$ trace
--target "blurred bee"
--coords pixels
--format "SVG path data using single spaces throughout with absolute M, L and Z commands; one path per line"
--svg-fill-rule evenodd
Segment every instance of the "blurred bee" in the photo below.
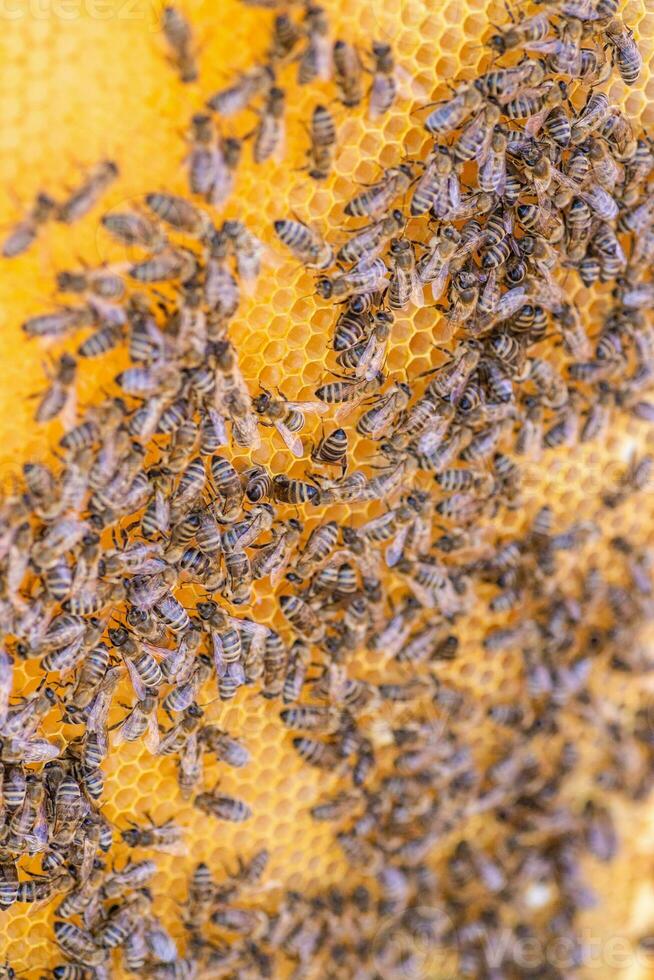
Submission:
M 41 192 L 37 196 L 33 205 L 26 217 L 15 226 L 5 240 L 2 246 L 2 256 L 6 258 L 12 258 L 22 254 L 30 247 L 36 238 L 39 230 L 54 214 L 57 207 L 56 203 L 48 194 Z
M 274 222 L 274 230 L 282 242 L 290 249 L 294 256 L 308 268 L 323 270 L 333 263 L 333 250 L 317 233 L 304 223 L 296 220 L 282 219 Z
M 392 106 L 397 96 L 396 65 L 391 47 L 388 43 L 373 41 L 372 47 L 373 65 L 372 73 L 373 77 L 369 97 L 369 118 L 375 120 L 386 114 Z
M 144 283 L 167 282 L 179 279 L 183 282 L 188 282 L 197 272 L 197 260 L 194 254 L 189 250 L 180 248 L 170 248 L 160 252 L 154 257 L 131 265 L 128 270 L 128 275 L 137 281 Z
M 313 111 L 309 131 L 311 145 L 308 152 L 309 162 L 308 173 L 311 178 L 317 180 L 325 180 L 331 171 L 333 148 L 336 143 L 336 130 L 332 114 L 324 105 L 317 105 Z
M 114 212 L 102 216 L 101 223 L 111 236 L 122 244 L 130 246 L 137 246 L 145 248 L 152 252 L 160 250 L 166 243 L 165 237 L 153 222 L 145 216 L 135 211 L 133 212 Z
M 87 306 L 80 307 L 63 307 L 56 312 L 34 316 L 23 322 L 21 328 L 28 336 L 37 338 L 50 337 L 60 338 L 81 327 L 90 325 L 93 319 L 92 310 Z
M 230 796 L 217 794 L 215 789 L 212 791 L 198 794 L 193 801 L 195 806 L 203 812 L 218 819 L 236 822 L 243 822 L 252 816 L 251 808 L 243 801 Z
M 389 210 L 395 198 L 406 191 L 410 185 L 413 175 L 411 167 L 404 163 L 386 170 L 381 180 L 369 186 L 366 190 L 352 198 L 345 207 L 345 213 L 350 216 L 379 218 Z
M 63 422 L 66 428 L 70 428 L 75 422 L 76 403 L 74 386 L 77 370 L 77 362 L 71 355 L 66 353 L 61 356 L 50 385 L 40 400 L 35 413 L 35 421 L 44 423 L 63 415 Z
M 259 65 L 242 74 L 235 83 L 215 93 L 207 102 L 208 108 L 225 118 L 240 112 L 248 106 L 254 97 L 269 90 L 274 80 L 274 74 L 272 68 L 266 65 Z
M 338 97 L 342 104 L 350 109 L 360 105 L 364 95 L 362 82 L 363 68 L 357 49 L 346 41 L 339 39 L 333 45 L 333 56 L 334 78 L 337 87 Z
M 617 65 L 620 75 L 624 83 L 628 85 L 634 85 L 638 79 L 642 65 L 642 57 L 633 36 L 633 32 L 627 28 L 618 18 L 610 21 L 604 29 L 604 34 L 612 49 L 614 60 Z
M 324 770 L 337 771 L 342 765 L 343 761 L 336 743 L 323 741 L 306 737 L 295 737 L 292 743 L 301 759 L 311 765 Z
M 105 960 L 105 950 L 99 948 L 90 932 L 70 922 L 55 921 L 54 926 L 55 940 L 65 954 L 75 961 L 79 961 L 90 968 L 99 965 Z
M 291 53 L 293 49 L 302 37 L 302 32 L 291 18 L 288 12 L 284 11 L 275 16 L 273 21 L 272 32 L 271 45 L 268 56 L 273 63 L 277 60 L 283 60 Z
M 161 19 L 161 27 L 166 41 L 171 51 L 170 61 L 176 68 L 183 83 L 188 83 L 197 81 L 199 73 L 195 57 L 193 39 L 190 25 L 181 12 L 173 7 L 167 6 L 163 8 Z
M 269 89 L 264 107 L 260 114 L 259 122 L 254 132 L 253 157 L 255 163 L 259 164 L 264 162 L 274 155 L 280 158 L 284 150 L 285 135 L 284 118 L 286 99 L 284 91 L 276 85 Z
M 297 639 L 292 645 L 288 655 L 282 690 L 282 699 L 285 704 L 298 702 L 307 678 L 307 669 L 311 658 L 310 649 L 307 644 Z
M 95 205 L 107 188 L 119 175 L 119 170 L 117 164 L 110 160 L 103 160 L 91 172 L 85 181 L 62 203 L 57 208 L 56 216 L 59 221 L 70 224 L 86 215 Z
M 302 458 L 304 451 L 301 440 L 297 434 L 305 427 L 305 413 L 323 415 L 329 408 L 321 401 L 297 402 L 288 401 L 284 398 L 276 399 L 264 389 L 264 393 L 253 400 L 253 406 L 256 412 L 265 420 L 264 424 L 272 424 L 279 433 L 290 452 L 298 458 Z
M 131 821 L 129 829 L 121 831 L 121 839 L 131 848 L 151 848 L 170 853 L 182 853 L 179 848 L 183 830 L 170 819 L 161 825 L 155 824 L 149 817 L 149 825 L 141 827 Z
M 332 70 L 332 51 L 329 36 L 329 23 L 324 8 L 308 3 L 305 8 L 304 19 L 305 31 L 308 39 L 305 47 L 298 59 L 297 81 L 301 85 L 307 84 L 317 79 L 327 81 L 331 78 Z

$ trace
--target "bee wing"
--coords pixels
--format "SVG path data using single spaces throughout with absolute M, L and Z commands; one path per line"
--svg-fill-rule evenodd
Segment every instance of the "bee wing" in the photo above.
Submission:
M 358 406 L 364 396 L 362 395 L 351 401 L 345 402 L 339 406 L 334 415 L 334 419 L 337 421 L 341 421 L 349 417 L 349 416 Z
M 421 308 L 424 304 L 424 296 L 423 289 L 417 274 L 414 269 L 411 276 L 412 283 L 411 286 L 411 301 L 415 307 Z M 372 378 L 367 379 L 372 381 Z
M 446 285 L 449 274 L 449 262 L 445 262 L 442 266 L 438 274 L 431 284 L 432 297 L 435 303 L 439 300 L 442 295 Z
M 155 514 L 158 527 L 163 531 L 167 530 L 170 525 L 170 506 L 169 502 L 161 490 L 157 490 L 155 494 Z
M 160 741 L 160 735 L 155 710 L 148 716 L 147 722 L 147 726 L 144 740 L 147 748 L 152 755 L 156 755 Z
M 209 406 L 207 410 L 210 417 L 216 433 L 220 441 L 218 445 L 225 445 L 229 443 L 224 416 L 213 407 Z
M 232 425 L 243 445 L 251 449 L 259 448 L 261 444 L 261 439 L 255 415 L 249 414 L 241 418 L 232 419 Z
M 400 529 L 386 549 L 385 554 L 386 565 L 390 568 L 394 566 L 401 559 L 410 526 L 409 523 L 400 528 Z
M 325 403 L 318 401 L 286 401 L 285 403 L 289 408 L 304 412 L 321 415 L 327 413 L 329 410 L 329 406 Z
M 544 122 L 550 112 L 551 106 L 546 104 L 543 108 L 533 115 L 528 118 L 525 124 L 525 132 L 529 135 L 535 137 L 541 129 Z
M 315 62 L 317 78 L 328 82 L 332 76 L 332 45 L 328 36 L 314 36 L 312 42 L 315 58 Z
M 411 576 L 407 576 L 407 581 L 414 594 L 415 598 L 419 601 L 421 605 L 428 609 L 434 609 L 436 606 L 435 598 L 431 591 L 418 582 Z
M 281 554 L 278 560 L 277 565 L 270 574 L 270 581 L 273 586 L 277 586 L 281 580 L 286 569 L 290 556 L 290 550 L 288 545 L 282 545 Z
M 297 458 L 302 458 L 304 454 L 302 442 L 298 434 L 290 431 L 283 421 L 275 420 L 274 425 L 281 436 L 286 446 L 293 455 Z
M 9 700 L 12 689 L 13 669 L 13 661 L 8 655 L 4 649 L 0 649 L 0 725 L 4 724 L 7 717 Z
M 136 696 L 140 701 L 146 696 L 146 688 L 138 672 L 129 658 L 123 657 L 124 661 L 126 665 L 132 686 Z
M 66 432 L 75 427 L 77 420 L 77 400 L 75 388 L 72 387 L 67 390 L 63 407 L 61 413 L 61 421 Z

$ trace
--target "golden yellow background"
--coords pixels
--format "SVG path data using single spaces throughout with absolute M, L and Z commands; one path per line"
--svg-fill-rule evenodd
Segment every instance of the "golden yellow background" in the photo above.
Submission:
M 0 452 L 2 472 L 9 479 L 27 456 L 44 456 L 59 429 L 36 431 L 31 396 L 43 388 L 43 368 L 58 348 L 27 341 L 19 328 L 25 317 L 55 305 L 54 274 L 59 269 L 126 258 L 103 234 L 97 223 L 102 210 L 125 205 L 152 189 L 184 190 L 184 136 L 190 115 L 237 71 L 265 55 L 270 14 L 231 0 L 189 0 L 182 9 L 195 28 L 201 72 L 199 84 L 182 86 L 167 60 L 165 44 L 157 28 L 161 8 L 139 0 L 0 0 L 0 224 L 10 228 L 40 189 L 61 197 L 99 158 L 115 158 L 122 174 L 93 213 L 71 228 L 50 223 L 26 256 L 0 263 Z M 261 899 L 273 898 L 281 886 L 310 890 L 340 879 L 347 871 L 329 825 L 313 823 L 307 809 L 337 781 L 300 764 L 279 721 L 278 708 L 244 690 L 231 706 L 212 705 L 213 716 L 232 734 L 242 736 L 254 758 L 244 770 L 221 769 L 221 787 L 252 804 L 254 818 L 237 827 L 207 821 L 178 799 L 172 760 L 156 761 L 135 746 L 123 747 L 108 760 L 105 814 L 118 826 L 149 809 L 160 821 L 172 816 L 186 829 L 187 859 L 158 856 L 160 871 L 153 883 L 160 914 L 176 934 L 189 870 L 197 860 L 208 860 L 218 875 L 263 845 L 272 851 Z M 294 210 L 302 219 L 315 221 L 338 240 L 344 202 L 354 181 L 366 181 L 406 152 L 418 153 L 426 143 L 419 119 L 405 98 L 380 125 L 370 125 L 363 110 L 348 113 L 338 105 L 339 145 L 333 178 L 319 188 L 296 171 L 303 166 L 307 138 L 302 128 L 316 102 L 333 98 L 331 86 L 297 89 L 291 67 L 282 77 L 289 94 L 288 153 L 285 162 L 254 169 L 247 150 L 227 216 L 238 215 L 269 243 L 271 221 Z M 325 0 L 335 36 L 345 36 L 367 50 L 371 36 L 391 38 L 400 63 L 414 82 L 405 95 L 416 104 L 444 94 L 444 83 L 461 70 L 474 75 L 487 22 L 506 19 L 503 6 L 476 0 L 426 3 L 421 0 Z M 287 397 L 308 397 L 324 373 L 327 330 L 334 316 L 312 300 L 312 278 L 283 256 L 266 266 L 253 297 L 246 301 L 230 330 L 249 384 L 282 385 Z M 588 860 L 587 874 L 606 904 L 581 918 L 586 935 L 598 938 L 602 951 L 586 975 L 600 978 L 649 976 L 646 966 L 635 961 L 633 941 L 654 925 L 654 821 L 645 806 L 617 803 L 623 851 L 611 867 Z M 558 528 L 598 513 L 599 492 L 611 483 L 634 447 L 654 449 L 645 425 L 631 422 L 616 427 L 609 440 L 574 451 L 574 457 L 550 452 L 531 471 L 525 510 L 507 517 L 505 530 L 522 525 L 544 501 L 555 507 Z M 466 624 L 461 656 L 448 670 L 484 706 L 510 699 L 521 683 L 517 659 L 508 654 L 492 659 L 483 655 L 480 641 L 492 621 L 477 613 Z M 37 977 L 58 958 L 51 940 L 50 908 L 17 907 L 0 914 L 0 952 L 26 977 Z M 647 126 L 654 118 L 654 3 L 630 2 L 623 17 L 634 29 L 646 64 L 639 85 L 627 94 L 618 81 L 610 93 Z M 402 371 L 410 352 L 412 376 L 430 366 L 432 312 L 422 311 L 412 320 L 401 317 L 394 329 L 389 370 Z M 610 517 L 612 532 L 653 535 L 654 505 L 650 496 L 633 509 L 621 508 Z M 82 365 L 78 400 L 85 405 L 124 361 L 120 354 Z M 641 682 L 626 678 L 607 692 L 597 671 L 592 677 L 599 695 L 628 714 Z M 576 792 L 583 802 L 600 749 L 579 735 L 583 762 Z M 592 541 L 569 572 L 577 577 L 592 559 L 610 574 L 611 556 L 594 550 Z M 574 287 L 590 321 L 601 308 L 601 294 Z M 480 841 L 493 841 L 494 828 L 483 818 L 460 829 Z M 481 757 L 492 752 L 482 725 L 471 738 Z M 262 621 L 273 616 L 274 600 L 265 595 L 255 613 Z M 255 125 L 252 113 L 224 130 L 243 134 Z M 288 454 L 276 452 L 271 463 L 277 473 L 288 463 Z M 581 730 L 571 718 L 564 734 L 574 740 Z M 363 662 L 362 670 L 377 680 L 374 666 Z M 628 943 L 623 972 L 620 940 Z

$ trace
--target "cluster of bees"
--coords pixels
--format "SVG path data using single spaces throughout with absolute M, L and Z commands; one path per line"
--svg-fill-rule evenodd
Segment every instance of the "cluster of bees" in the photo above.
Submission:
M 491 520 L 521 506 L 522 464 L 546 450 L 599 438 L 618 409 L 650 423 L 654 336 L 646 312 L 654 294 L 648 271 L 654 247 L 653 151 L 600 89 L 616 67 L 626 85 L 638 78 L 639 53 L 612 0 L 561 0 L 491 36 L 492 66 L 424 115 L 424 128 L 434 141 L 425 160 L 405 156 L 343 204 L 352 225 L 343 244 L 331 244 L 309 221 L 278 216 L 269 231 L 314 276 L 318 302 L 335 304 L 329 373 L 307 402 L 248 387 L 240 367 L 233 322 L 244 291 L 255 286 L 270 247 L 241 220 L 216 221 L 212 212 L 231 194 L 246 137 L 258 163 L 283 150 L 285 97 L 278 75 L 295 62 L 299 84 L 333 79 L 341 106 L 355 110 L 367 97 L 371 118 L 383 116 L 401 96 L 402 76 L 388 45 L 375 42 L 369 66 L 351 41 L 332 40 L 322 8 L 275 14 L 268 59 L 213 96 L 191 120 L 188 197 L 153 191 L 140 206 L 103 216 L 105 232 L 141 256 L 119 266 L 60 272 L 56 285 L 71 303 L 25 321 L 28 336 L 55 343 L 90 327 L 76 354 L 89 359 L 123 344 L 131 360 L 105 399 L 75 415 L 76 356 L 64 352 L 36 410 L 37 421 L 63 421 L 59 467 L 32 460 L 0 507 L 0 619 L 8 642 L 0 657 L 0 906 L 60 898 L 54 937 L 68 961 L 55 969 L 56 978 L 109 978 L 116 949 L 126 970 L 157 978 L 277 976 L 288 959 L 299 979 L 320 966 L 324 977 L 420 976 L 419 953 L 456 952 L 459 976 L 524 976 L 509 957 L 495 970 L 484 959 L 495 934 L 570 943 L 572 973 L 584 956 L 575 932 L 575 913 L 595 900 L 579 869 L 580 853 L 611 860 L 618 838 L 600 792 L 610 787 L 637 801 L 651 789 L 653 739 L 645 710 L 632 730 L 592 693 L 591 670 L 645 673 L 648 661 L 635 640 L 639 623 L 651 617 L 650 555 L 635 542 L 611 542 L 632 586 L 621 590 L 592 569 L 577 592 L 559 585 L 560 560 L 600 533 L 591 519 L 556 530 L 551 509 L 544 506 L 524 532 L 507 538 Z M 276 702 L 297 756 L 346 783 L 311 809 L 315 821 L 328 821 L 361 886 L 310 897 L 287 891 L 274 911 L 251 907 L 268 855 L 253 855 L 222 883 L 202 864 L 191 877 L 185 915 L 187 950 L 181 953 L 153 912 L 150 859 L 106 870 L 114 832 L 102 815 L 103 765 L 112 744 L 140 742 L 152 756 L 174 758 L 181 796 L 215 821 L 246 821 L 253 813 L 246 801 L 205 786 L 205 763 L 247 766 L 249 748 L 209 719 L 207 690 L 226 703 L 247 687 Z M 458 624 L 481 602 L 505 623 L 488 630 L 486 654 L 518 651 L 526 677 L 523 695 L 486 710 L 440 675 L 459 654 Z M 386 368 L 396 318 L 428 304 L 452 340 L 427 378 L 389 377 Z M 574 775 L 578 752 L 560 729 L 564 710 L 593 725 L 607 761 L 581 814 L 562 801 L 562 786 Z M 309 121 L 308 179 L 325 179 L 338 148 L 337 123 L 322 103 Z M 612 283 L 603 320 L 591 338 L 558 274 L 562 270 L 588 284 Z M 197 79 L 192 32 L 179 12 L 166 7 L 163 27 L 182 81 Z M 652 458 L 635 456 L 603 504 L 618 508 L 651 483 Z M 506 844 L 495 854 L 455 833 L 466 819 L 486 813 L 506 829 Z M 182 830 L 170 822 L 123 830 L 123 844 L 155 850 L 178 846 Z M 263 448 L 262 431 L 308 469 L 293 477 L 242 457 Z M 468 735 L 484 723 L 500 732 L 506 752 L 490 766 L 478 766 Z M 249 137 L 220 136 L 220 124 L 261 99 L 257 123 Z M 256 621 L 257 583 L 267 580 L 278 601 L 277 629 Z M 37 661 L 42 682 L 27 694 L 13 689 L 15 660 Z M 330 505 L 380 504 L 377 517 L 336 520 Z M 383 684 L 362 677 L 356 661 L 364 649 L 374 654 L 385 675 Z M 430 851 L 451 839 L 444 878 L 430 869 Z M 306 416 L 326 424 L 307 460 Z M 41 734 L 56 714 L 65 725 L 66 740 Z M 40 872 L 24 872 L 23 859 L 39 856 Z M 357 459 L 348 443 L 356 410 Z

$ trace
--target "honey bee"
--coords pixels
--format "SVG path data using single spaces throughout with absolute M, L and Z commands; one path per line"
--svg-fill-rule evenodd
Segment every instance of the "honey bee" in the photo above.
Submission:
M 56 215 L 57 220 L 65 223 L 70 224 L 82 218 L 93 208 L 107 188 L 119 176 L 119 169 L 116 163 L 110 160 L 103 160 L 90 173 L 83 183 L 62 203 L 57 206 Z
M 273 478 L 273 495 L 276 500 L 293 504 L 310 503 L 316 506 L 320 503 L 320 494 L 318 489 L 313 485 L 300 480 L 291 479 L 282 474 L 280 474 Z
M 274 155 L 281 157 L 284 151 L 285 133 L 284 119 L 286 99 L 284 91 L 276 86 L 272 86 L 268 92 L 263 110 L 261 112 L 259 122 L 254 133 L 253 156 L 254 162 L 259 164 L 264 162 Z
M 425 120 L 424 126 L 427 131 L 434 135 L 441 135 L 461 127 L 471 115 L 481 108 L 483 101 L 483 97 L 480 89 L 474 86 L 463 85 L 450 100 L 440 104 Z
M 364 95 L 362 82 L 363 68 L 357 49 L 346 41 L 341 39 L 334 42 L 333 55 L 334 79 L 337 87 L 338 97 L 342 104 L 350 109 L 360 105 Z
M 293 746 L 302 760 L 319 769 L 335 771 L 342 765 L 342 759 L 336 743 L 323 741 L 306 737 L 295 737 L 293 741 Z
M 214 791 L 198 794 L 193 801 L 195 806 L 203 812 L 220 820 L 225 820 L 235 822 L 242 822 L 249 819 L 252 815 L 252 810 L 245 802 L 231 796 L 218 794 Z
M 298 596 L 290 595 L 280 595 L 279 604 L 283 614 L 297 632 L 306 639 L 316 641 L 324 635 L 324 626 L 313 609 L 302 599 Z
M 34 242 L 40 229 L 49 219 L 53 217 L 57 207 L 56 202 L 46 193 L 40 192 L 37 196 L 32 207 L 26 217 L 15 226 L 5 240 L 2 246 L 2 256 L 6 258 L 14 258 L 24 253 Z
M 163 7 L 161 18 L 161 28 L 171 53 L 170 60 L 177 70 L 181 81 L 186 84 L 197 81 L 199 73 L 196 61 L 191 27 L 182 13 L 177 9 L 171 6 Z
M 330 266 L 333 261 L 333 250 L 318 234 L 307 225 L 297 220 L 282 219 L 274 222 L 274 230 L 282 242 L 290 249 L 294 256 L 308 268 L 322 270 Z
M 215 93 L 207 102 L 207 107 L 224 118 L 229 117 L 240 112 L 247 107 L 252 99 L 257 95 L 269 90 L 274 80 L 274 75 L 272 67 L 265 65 L 255 67 L 244 73 L 231 85 Z
M 303 428 L 305 423 L 305 413 L 323 415 L 329 408 L 321 401 L 297 402 L 288 401 L 284 398 L 276 399 L 264 389 L 264 393 L 254 399 L 253 406 L 256 412 L 277 430 L 290 452 L 299 459 L 303 456 L 304 450 L 298 434 Z
M 212 190 L 221 177 L 220 170 L 224 164 L 221 155 L 214 126 L 210 116 L 204 113 L 196 113 L 191 119 L 191 130 L 190 137 L 191 147 L 188 156 L 188 164 L 189 186 L 191 192 L 202 196 L 208 200 L 212 199 Z
M 144 847 L 171 853 L 180 853 L 178 846 L 182 836 L 182 829 L 170 820 L 160 825 L 155 824 L 150 818 L 148 826 L 140 827 L 131 821 L 129 829 L 121 831 L 121 839 L 131 848 Z
M 322 276 L 316 283 L 316 293 L 324 299 L 329 300 L 340 301 L 358 293 L 374 292 L 385 287 L 388 281 L 388 271 L 382 258 L 369 259 L 365 258 L 361 260 L 352 270 L 333 277 Z
M 82 327 L 90 325 L 93 319 L 92 310 L 87 306 L 80 307 L 64 307 L 53 313 L 37 315 L 28 319 L 21 325 L 21 329 L 30 337 L 42 338 L 47 337 L 64 337 L 69 333 Z
M 369 260 L 374 258 L 379 254 L 387 240 L 396 232 L 401 230 L 406 222 L 400 209 L 394 209 L 392 212 L 368 226 L 354 233 L 344 245 L 338 250 L 337 257 L 340 262 L 356 263 L 365 258 Z
M 308 172 L 311 179 L 322 180 L 326 179 L 331 170 L 333 149 L 336 143 L 336 128 L 332 115 L 324 105 L 317 105 L 313 111 L 309 131 L 311 144 L 308 152 L 309 162 Z
M 330 433 L 322 437 L 317 447 L 314 448 L 311 455 L 311 459 L 315 462 L 327 465 L 340 465 L 344 473 L 347 463 L 348 439 L 346 431 L 342 428 L 337 428 Z
M 160 252 L 154 257 L 131 265 L 128 270 L 128 275 L 137 281 L 144 283 L 167 282 L 179 279 L 183 282 L 188 282 L 197 272 L 197 260 L 194 253 L 186 249 L 178 248 L 169 248 Z
M 373 41 L 372 48 L 372 53 L 374 65 L 372 72 L 373 78 L 370 90 L 369 103 L 369 118 L 375 120 L 387 113 L 394 103 L 397 96 L 397 82 L 395 77 L 396 69 L 395 61 L 391 47 L 388 43 Z
M 55 940 L 65 954 L 89 967 L 100 965 L 105 959 L 105 951 L 97 946 L 91 933 L 71 922 L 55 921 L 54 926 Z
M 74 422 L 75 412 L 75 400 L 74 385 L 77 369 L 77 362 L 70 354 L 62 354 L 57 368 L 51 380 L 51 384 L 39 401 L 35 414 L 35 421 L 42 423 L 52 420 L 63 414 L 64 424 Z
M 332 51 L 329 36 L 329 23 L 325 11 L 322 7 L 308 3 L 305 9 L 304 20 L 307 43 L 298 60 L 297 82 L 301 85 L 305 85 L 317 79 L 327 81 L 331 78 L 332 70 Z
M 500 55 L 519 47 L 531 47 L 532 43 L 543 40 L 549 32 L 550 25 L 547 13 L 539 13 L 521 20 L 516 23 L 512 23 L 511 27 L 489 38 L 489 46 Z
M 405 163 L 386 170 L 381 180 L 371 185 L 367 189 L 350 200 L 345 207 L 345 213 L 350 216 L 379 218 L 389 210 L 395 198 L 407 190 L 411 182 L 413 175 L 411 167 Z
M 571 143 L 580 144 L 596 130 L 605 123 L 611 111 L 608 98 L 604 93 L 590 92 L 585 105 L 572 125 L 571 132 Z
M 384 395 L 380 395 L 374 405 L 358 419 L 356 429 L 360 434 L 373 439 L 381 438 L 396 416 L 407 407 L 410 397 L 410 389 L 403 383 L 398 383 L 390 388 Z
M 613 18 L 604 29 L 604 34 L 612 49 L 613 55 L 623 82 L 628 85 L 634 85 L 638 78 L 642 65 L 642 57 L 633 36 L 633 32 L 627 28 L 619 19 Z
M 136 702 L 122 721 L 115 726 L 116 733 L 114 737 L 115 744 L 119 744 L 124 741 L 136 741 L 145 736 L 144 741 L 151 754 L 156 754 L 160 739 L 156 716 L 158 704 L 156 696 L 147 693 L 144 698 Z

